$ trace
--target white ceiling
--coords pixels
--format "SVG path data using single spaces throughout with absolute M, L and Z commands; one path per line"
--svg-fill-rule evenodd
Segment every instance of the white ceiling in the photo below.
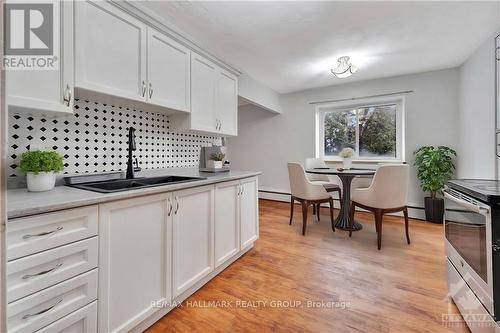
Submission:
M 486 39 L 500 27 L 500 5 L 499 1 L 491 2 L 316 2 L 309 1 L 289 2 L 214 1 L 210 2 L 184 1 L 145 1 L 144 5 L 195 40 L 200 46 L 224 61 L 277 91 L 283 93 L 355 81 L 427 71 L 458 66 Z M 348 79 L 335 79 L 329 72 L 338 57 L 348 54 L 359 68 L 358 72 Z

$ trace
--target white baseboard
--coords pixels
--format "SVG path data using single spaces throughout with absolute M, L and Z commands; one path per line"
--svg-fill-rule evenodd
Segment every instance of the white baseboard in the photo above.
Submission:
M 259 190 L 259 199 L 263 199 L 284 202 L 290 203 L 290 193 L 281 192 L 266 190 Z M 410 206 L 408 208 L 408 214 L 410 218 L 416 219 L 425 220 L 425 213 L 423 208 Z M 338 199 L 334 199 L 334 208 L 340 209 L 340 204 Z M 402 212 L 400 213 L 392 213 L 387 215 L 403 216 Z M 356 207 L 356 211 L 365 211 L 357 207 Z M 326 207 L 326 204 L 323 205 Z

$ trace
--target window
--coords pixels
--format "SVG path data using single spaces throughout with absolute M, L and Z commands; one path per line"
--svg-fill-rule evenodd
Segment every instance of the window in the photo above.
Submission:
M 353 105 L 323 105 L 317 107 L 317 156 L 326 160 L 340 160 L 339 153 L 343 148 L 351 148 L 355 151 L 354 160 L 363 161 L 391 161 L 389 160 L 400 161 L 404 160 L 403 129 L 403 99 L 384 101 Z

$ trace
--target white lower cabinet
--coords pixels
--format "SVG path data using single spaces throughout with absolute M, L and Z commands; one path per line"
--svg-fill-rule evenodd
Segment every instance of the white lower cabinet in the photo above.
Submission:
M 44 289 L 34 294 L 14 302 L 7 305 L 7 328 L 8 332 L 34 332 L 75 311 L 97 299 L 97 269 L 91 271 L 65 281 L 49 288 Z
M 240 181 L 234 181 L 230 182 L 219 183 L 215 187 L 215 266 L 218 267 L 239 251 L 239 217 L 240 205 L 239 201 L 240 185 Z
M 251 178 L 243 179 L 240 182 L 241 191 L 240 198 L 240 248 L 242 249 L 248 246 L 258 239 L 259 231 L 258 189 L 258 180 L 256 176 Z
M 182 301 L 250 247 L 258 237 L 257 177 L 197 187 L 166 193 L 156 194 L 11 220 L 8 226 L 8 244 L 7 323 L 9 332 L 127 332 L 143 325 L 156 316 L 163 315 L 170 310 L 171 301 Z M 162 306 L 168 307 L 160 312 Z
M 209 186 L 197 187 L 175 192 L 173 194 L 174 208 L 172 221 L 173 229 L 172 233 L 173 257 L 173 296 L 176 297 L 194 285 L 194 284 L 214 270 L 214 254 L 213 250 L 214 238 L 214 185 Z
M 170 301 L 171 297 L 170 286 L 170 247 L 169 243 L 171 228 L 168 218 L 170 207 L 168 199 L 169 193 L 123 200 L 99 205 L 99 267 L 99 313 L 98 326 L 100 332 L 120 332 L 129 330 L 158 310 L 154 302 Z
M 88 333 L 97 332 L 97 301 L 95 301 L 90 304 L 72 313 L 49 325 L 36 332 L 38 333 Z

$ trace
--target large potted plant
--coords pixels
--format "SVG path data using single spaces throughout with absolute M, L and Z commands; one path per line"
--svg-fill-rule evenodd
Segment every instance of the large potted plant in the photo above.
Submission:
M 21 171 L 27 174 L 27 183 L 28 191 L 37 192 L 50 190 L 54 188 L 57 173 L 63 170 L 64 166 L 63 161 L 63 157 L 54 151 L 32 150 L 23 153 L 21 157 L 20 166 Z
M 430 197 L 425 197 L 425 210 L 426 220 L 435 223 L 442 223 L 444 214 L 444 202 L 443 198 L 438 197 L 438 194 L 442 194 L 445 184 L 452 176 L 455 169 L 454 160 L 456 153 L 453 149 L 445 146 L 433 147 L 435 146 L 424 146 L 414 152 L 415 156 L 415 160 L 414 164 L 417 170 L 417 176 L 421 184 L 422 190 L 430 193 Z

